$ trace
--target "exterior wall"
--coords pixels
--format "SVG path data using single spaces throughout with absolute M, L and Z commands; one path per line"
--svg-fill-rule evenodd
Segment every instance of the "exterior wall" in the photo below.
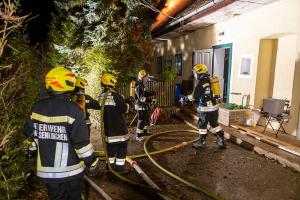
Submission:
M 278 49 L 275 66 L 274 85 L 272 93 L 274 98 L 291 98 L 292 105 L 291 118 L 287 128 L 288 132 L 294 135 L 298 120 L 300 93 L 299 87 L 300 83 L 300 11 L 299 13 L 300 4 L 300 0 L 281 0 L 277 1 L 231 19 L 177 38 L 166 41 L 156 45 L 156 56 L 162 55 L 164 60 L 166 57 L 174 59 L 176 53 L 183 52 L 183 75 L 178 80 L 185 80 L 190 79 L 192 60 L 192 51 L 211 48 L 215 45 L 232 43 L 233 47 L 230 91 L 233 92 L 251 95 L 250 105 L 254 105 L 256 91 L 260 83 L 259 79 L 264 77 L 257 77 L 260 41 L 263 39 L 278 39 Z M 243 78 L 239 76 L 239 72 L 240 56 L 247 54 L 253 55 L 253 61 L 252 74 L 250 78 Z M 240 104 L 242 97 L 231 95 L 229 101 Z M 224 32 L 224 35 L 220 36 L 219 32 Z
M 271 98 L 273 95 L 274 79 L 275 73 L 275 69 L 277 50 L 278 40 L 276 39 L 269 39 L 265 40 L 261 40 L 260 45 L 258 60 L 258 65 L 256 83 L 255 96 L 254 103 L 254 107 L 259 108 L 263 106 L 263 98 Z

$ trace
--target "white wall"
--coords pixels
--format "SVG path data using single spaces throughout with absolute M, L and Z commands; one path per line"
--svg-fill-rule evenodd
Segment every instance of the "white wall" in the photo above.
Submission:
M 250 104 L 254 105 L 254 98 L 256 86 L 256 74 L 258 63 L 259 45 L 261 39 L 278 38 L 278 50 L 276 62 L 276 69 L 273 93 L 274 97 L 290 97 L 292 100 L 292 118 L 288 128 L 289 132 L 295 134 L 295 128 L 297 123 L 300 97 L 300 92 L 296 88 L 296 83 L 299 83 L 300 63 L 300 0 L 281 0 L 277 1 L 231 19 L 177 38 L 175 38 L 164 43 L 156 46 L 156 51 L 158 55 L 173 57 L 177 51 L 182 51 L 184 66 L 182 79 L 186 80 L 190 78 L 191 62 L 192 51 L 211 48 L 215 45 L 233 43 L 231 78 L 230 92 L 234 92 L 251 95 Z M 238 76 L 240 57 L 245 54 L 253 56 L 253 63 L 252 76 L 246 79 Z M 232 95 L 229 100 L 239 104 L 241 101 L 241 97 Z M 225 32 L 223 36 L 219 36 L 221 32 Z
M 280 37 L 278 41 L 278 46 L 276 63 L 275 68 L 275 74 L 273 92 L 273 98 L 284 99 L 286 98 L 290 100 L 292 99 L 292 95 L 293 83 L 295 66 L 296 54 L 296 45 L 297 39 L 296 35 L 292 35 L 288 36 Z

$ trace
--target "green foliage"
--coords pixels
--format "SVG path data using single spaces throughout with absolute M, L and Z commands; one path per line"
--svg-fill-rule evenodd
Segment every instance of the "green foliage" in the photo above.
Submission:
M 10 198 L 12 199 L 20 197 L 25 186 L 26 180 L 29 174 L 25 156 L 25 146 L 23 145 L 24 137 L 22 133 L 23 124 L 28 116 L 33 102 L 36 98 L 39 89 L 41 68 L 34 49 L 29 46 L 28 40 L 23 32 L 17 31 L 8 37 L 8 42 L 1 58 L 0 66 L 12 66 L 1 70 L 0 69 L 1 86 L 0 88 L 3 93 L 1 93 L 0 112 L 0 119 L 1 123 L 0 134 L 0 187 L 1 198 L 7 199 Z
M 177 75 L 177 70 L 175 66 L 171 67 L 165 66 L 163 69 L 163 71 L 160 78 L 165 81 L 172 81 L 176 79 Z
M 148 61 L 151 49 L 151 45 L 150 26 L 154 19 L 147 17 L 149 10 L 141 6 L 137 0 L 124 0 L 120 1 L 110 0 L 87 0 L 85 1 L 74 1 L 73 5 L 56 1 L 57 8 L 57 12 L 53 17 L 49 35 L 50 44 L 49 63 L 52 66 L 60 64 L 74 66 L 81 74 L 88 73 L 96 67 L 100 67 L 100 71 L 108 71 L 113 72 L 119 75 L 119 79 L 125 80 L 134 73 L 137 66 L 141 66 Z

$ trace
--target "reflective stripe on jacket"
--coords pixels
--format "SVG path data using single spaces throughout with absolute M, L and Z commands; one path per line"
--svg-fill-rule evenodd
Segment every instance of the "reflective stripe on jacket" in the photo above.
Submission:
M 37 161 L 37 176 L 47 181 L 64 181 L 68 178 L 72 178 L 83 173 L 85 167 L 84 162 L 88 164 L 93 160 L 93 146 L 89 141 L 88 131 L 83 112 L 75 103 L 70 100 L 70 97 L 64 94 L 59 94 L 39 101 L 33 105 L 30 118 L 24 128 L 24 132 L 27 137 L 33 137 L 37 145 L 38 154 Z

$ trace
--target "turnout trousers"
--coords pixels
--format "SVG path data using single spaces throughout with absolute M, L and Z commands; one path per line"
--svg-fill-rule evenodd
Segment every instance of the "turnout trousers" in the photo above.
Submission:
M 82 177 L 71 180 L 65 181 L 66 182 L 52 183 L 44 183 L 48 191 L 48 196 L 50 200 L 71 200 L 69 199 L 76 200 L 81 200 L 84 189 L 84 184 L 83 175 Z
M 123 167 L 124 169 L 126 159 L 127 151 L 128 140 L 123 142 L 107 143 L 107 152 L 109 159 L 110 164 L 114 166 L 116 170 L 122 170 Z
M 210 131 L 213 133 L 217 135 L 217 137 L 224 138 L 224 133 L 221 127 L 218 122 L 218 110 L 214 110 L 216 111 L 210 111 L 202 112 L 204 111 L 199 112 L 199 116 L 198 125 L 200 138 L 204 138 L 204 140 L 207 136 L 207 127 L 208 123 L 209 123 L 211 127 Z
M 149 110 L 137 110 L 138 119 L 136 133 L 139 138 L 141 136 L 147 134 L 148 130 L 148 127 L 150 123 L 149 116 Z

